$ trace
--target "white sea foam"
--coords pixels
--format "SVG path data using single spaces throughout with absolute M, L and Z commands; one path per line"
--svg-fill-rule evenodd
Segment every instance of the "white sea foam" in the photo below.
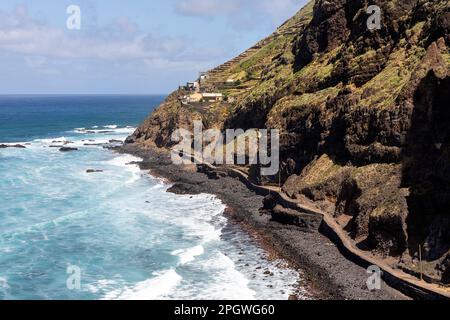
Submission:
M 172 252 L 172 255 L 178 256 L 180 259 L 180 263 L 183 265 L 187 264 L 194 261 L 196 257 L 203 255 L 205 251 L 203 246 L 200 245 L 195 247 L 184 250 L 183 249 Z
M 71 142 L 69 146 L 72 147 L 80 147 L 78 148 L 85 147 L 96 147 L 108 144 L 111 139 L 107 138 L 102 138 L 104 139 L 99 139 L 79 140 L 75 140 Z
M 64 146 L 81 148 L 84 147 L 97 147 L 105 144 L 109 144 L 111 139 L 123 142 L 127 136 L 135 130 L 133 127 L 119 128 L 115 125 L 104 126 L 105 129 L 101 130 L 92 130 L 82 127 L 73 129 L 72 133 L 77 133 L 93 136 L 91 137 L 82 138 L 75 136 L 65 136 L 41 139 L 36 139 L 31 141 L 13 142 L 3 143 L 9 146 L 13 146 L 18 144 L 23 145 L 28 149 L 33 149 L 52 146 Z M 97 128 L 99 126 L 93 126 Z
M 62 143 L 70 141 L 65 137 L 56 137 L 58 138 L 42 139 L 38 139 L 34 141 L 40 143 L 45 144 L 51 144 L 59 142 L 63 142 Z
M 11 253 L 13 250 L 9 247 L 4 247 L 0 248 L 0 253 Z
M 104 126 L 103 127 L 103 128 L 112 129 L 117 129 L 118 127 L 118 125 L 106 125 Z
M 106 162 L 106 163 L 110 165 L 119 166 L 127 168 L 135 168 L 139 169 L 139 167 L 135 164 L 130 163 L 142 161 L 143 159 L 132 155 L 126 154 L 122 154 Z
M 214 241 L 219 241 L 222 234 L 222 229 L 226 224 L 226 218 L 222 215 L 226 207 L 220 200 L 213 196 L 204 194 L 193 196 L 175 196 L 169 201 L 177 203 L 170 206 L 177 209 L 164 212 L 153 218 L 164 221 L 170 216 L 170 223 L 182 227 L 187 235 L 201 239 L 201 244 L 203 244 Z
M 132 176 L 126 183 L 130 184 L 136 181 L 141 177 L 142 173 L 138 165 L 136 164 L 132 164 L 133 162 L 137 162 L 142 161 L 142 158 L 126 154 L 125 154 L 118 156 L 111 160 L 105 162 L 105 164 L 124 168 L 128 171 L 132 173 Z
M 87 134 L 85 135 L 92 134 L 122 134 L 127 135 L 132 133 L 136 129 L 132 127 L 119 128 L 115 125 L 110 125 L 112 126 L 104 126 L 103 129 L 98 129 L 98 127 L 94 129 L 76 128 L 72 131 L 79 134 Z
M 155 273 L 153 278 L 140 282 L 135 285 L 130 287 L 126 286 L 122 288 L 114 290 L 106 294 L 103 298 L 105 300 L 147 300 L 164 299 L 171 295 L 176 287 L 180 284 L 183 278 L 173 269 L 172 269 Z
M 101 291 L 113 292 L 114 288 L 116 288 L 124 281 L 119 281 L 108 279 L 102 279 L 104 280 L 99 280 L 94 284 L 84 284 L 83 289 L 95 294 L 99 293 Z
M 8 283 L 8 279 L 4 277 L 0 277 L 0 289 L 8 289 L 10 288 Z
M 200 293 L 203 298 L 206 297 L 209 299 L 221 299 L 244 300 L 252 300 L 256 298 L 256 292 L 249 288 L 249 281 L 242 273 L 238 271 L 235 264 L 231 259 L 220 252 L 217 252 L 216 254 L 206 261 L 204 263 L 202 267 L 205 272 L 206 273 L 215 275 L 215 280 L 205 291 Z

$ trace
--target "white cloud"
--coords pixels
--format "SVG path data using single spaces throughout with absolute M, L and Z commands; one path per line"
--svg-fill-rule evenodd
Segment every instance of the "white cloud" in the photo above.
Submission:
M 180 14 L 188 16 L 197 16 L 211 18 L 219 16 L 224 16 L 235 25 L 239 25 L 243 22 L 252 23 L 257 27 L 260 22 L 269 19 L 275 27 L 290 17 L 304 5 L 309 0 L 177 0 L 176 5 L 176 11 Z
M 92 27 L 76 31 L 71 31 L 61 27 L 54 27 L 30 17 L 25 6 L 19 6 L 11 13 L 0 12 L 0 51 L 16 53 L 29 57 L 35 57 L 33 62 L 29 58 L 25 60 L 30 67 L 35 67 L 37 62 L 36 57 L 51 59 L 92 59 L 115 60 L 132 60 L 137 59 L 151 61 L 172 60 L 178 62 L 185 60 L 189 63 L 205 57 L 205 48 L 198 48 L 192 40 L 179 36 L 165 36 L 140 33 L 138 26 L 126 17 L 121 17 L 104 27 Z M 176 0 L 176 9 L 180 14 L 206 17 L 225 16 L 234 24 L 258 25 L 262 19 L 272 18 L 275 23 L 280 23 L 295 12 L 307 0 Z M 217 56 L 210 49 L 213 58 Z
M 0 67 L 1 92 L 145 92 L 163 92 L 197 75 L 198 70 L 206 70 L 239 53 L 241 49 L 251 45 L 257 37 L 269 32 L 301 7 L 299 3 L 307 0 L 172 0 L 178 14 L 194 17 L 205 18 L 207 23 L 218 16 L 230 23 L 224 28 L 220 20 L 209 30 L 195 33 L 189 28 L 184 29 L 181 25 L 175 30 L 155 23 L 138 25 L 126 17 L 120 17 L 101 27 L 95 14 L 90 14 L 95 18 L 88 20 L 83 20 L 81 31 L 70 31 L 65 28 L 65 23 L 54 25 L 30 15 L 25 5 L 8 12 L 0 11 L 0 56 L 3 62 Z M 142 32 L 141 27 L 152 27 L 152 33 Z M 176 22 L 177 17 L 168 15 L 170 25 Z M 140 19 L 140 15 L 135 13 L 136 19 Z M 95 5 L 90 10 L 95 12 Z M 259 32 L 248 31 L 253 29 Z
M 30 67 L 35 67 L 38 62 L 38 56 L 41 60 L 45 57 L 51 59 L 98 59 L 115 61 L 122 60 L 166 59 L 179 61 L 183 59 L 191 59 L 196 60 L 195 47 L 192 41 L 183 37 L 173 37 L 157 36 L 150 34 L 139 34 L 139 28 L 126 17 L 117 19 L 111 24 L 105 27 L 78 31 L 74 31 L 53 27 L 41 22 L 32 19 L 28 14 L 25 7 L 21 7 L 10 14 L 0 12 L 0 51 L 10 52 L 27 56 L 25 60 Z

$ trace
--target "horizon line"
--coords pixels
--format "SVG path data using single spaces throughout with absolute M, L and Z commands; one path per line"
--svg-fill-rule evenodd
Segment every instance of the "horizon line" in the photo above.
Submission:
M 170 94 L 171 93 L 147 93 L 149 94 L 143 93 L 0 93 L 0 96 L 166 96 Z

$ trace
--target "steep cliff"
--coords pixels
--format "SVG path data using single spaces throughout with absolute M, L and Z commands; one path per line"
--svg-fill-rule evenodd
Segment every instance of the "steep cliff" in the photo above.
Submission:
M 291 197 L 311 201 L 334 216 L 361 248 L 390 259 L 391 263 L 413 273 L 418 271 L 418 250 L 422 247 L 426 274 L 437 281 L 450 283 L 450 4 L 448 0 L 425 1 L 421 0 L 317 0 L 310 3 L 271 35 L 236 58 L 211 71 L 203 84 L 209 90 L 222 92 L 229 102 L 218 102 L 205 105 L 183 105 L 179 100 L 182 90 L 173 93 L 137 130 L 127 141 L 145 147 L 170 147 L 170 134 L 179 127 L 191 128 L 193 119 L 201 119 L 206 127 L 229 128 L 276 128 L 281 130 L 281 178 L 285 192 Z M 367 26 L 367 7 L 374 4 L 381 8 L 381 29 L 370 31 Z M 234 85 L 225 87 L 220 84 L 232 79 Z

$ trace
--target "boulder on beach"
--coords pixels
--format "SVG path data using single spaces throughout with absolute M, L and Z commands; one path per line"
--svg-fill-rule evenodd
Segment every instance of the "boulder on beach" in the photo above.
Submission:
M 186 183 L 185 183 L 179 182 L 181 183 L 176 183 L 171 187 L 167 190 L 167 192 L 179 195 L 196 195 L 201 193 L 203 191 L 198 187 L 200 186 L 192 184 Z

